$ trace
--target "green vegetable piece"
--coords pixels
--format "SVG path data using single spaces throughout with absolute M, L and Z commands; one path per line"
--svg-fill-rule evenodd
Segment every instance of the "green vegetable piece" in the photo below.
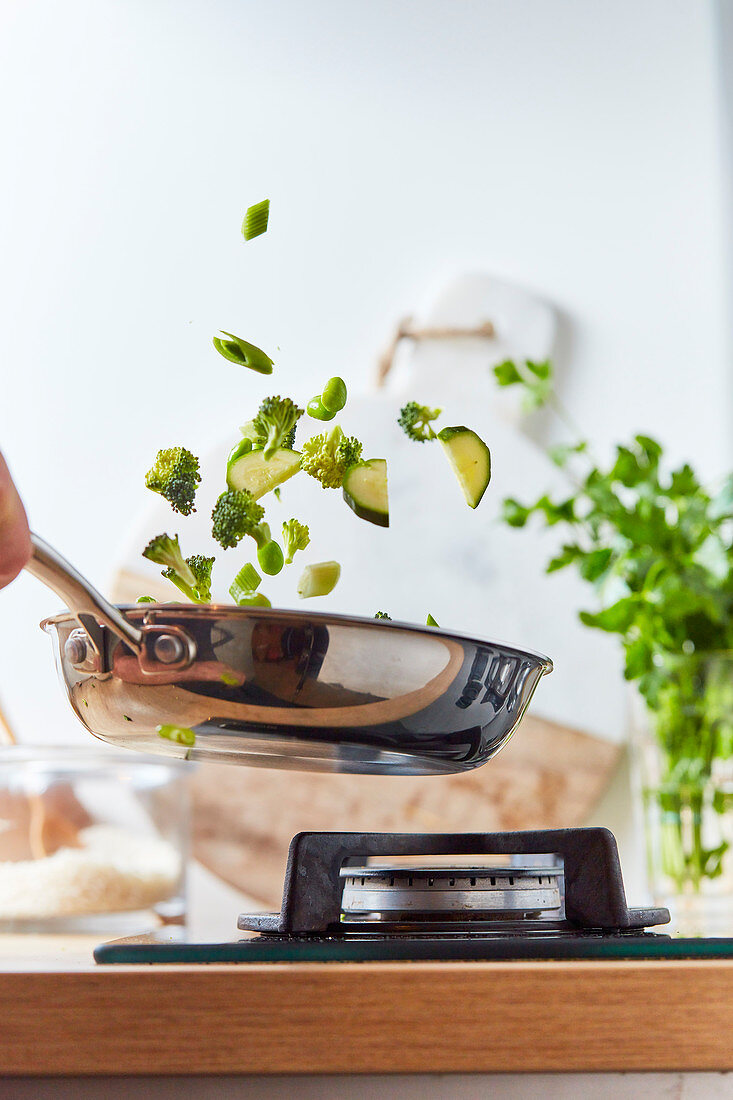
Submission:
M 323 408 L 329 413 L 334 415 L 340 411 L 345 407 L 347 400 L 347 388 L 343 379 L 337 375 L 328 380 L 322 392 L 320 399 Z
M 242 225 L 242 233 L 245 240 L 249 241 L 265 233 L 268 227 L 270 200 L 266 199 L 249 207 L 246 211 Z
M 154 603 L 158 602 L 155 597 L 143 595 L 138 597 L 136 603 Z
M 270 601 L 262 594 L 257 592 L 261 579 L 255 568 L 247 562 L 237 574 L 229 589 L 230 596 L 238 606 L 271 606 Z
M 237 574 L 233 583 L 239 586 L 242 590 L 255 592 L 261 583 L 261 577 L 257 571 L 251 563 L 246 563 Z
M 362 445 L 355 437 L 347 437 L 337 424 L 328 432 L 311 438 L 302 445 L 301 467 L 307 473 L 318 480 L 324 488 L 337 488 L 342 487 L 347 470 L 361 461 Z
M 246 367 L 260 374 L 267 375 L 271 374 L 273 370 L 273 360 L 261 349 L 254 345 L 231 333 L 221 330 L 223 336 L 227 338 L 213 337 L 214 348 L 226 359 L 238 365 Z
M 341 567 L 337 561 L 327 561 L 306 566 L 298 581 L 297 594 L 302 599 L 328 595 L 335 587 L 340 577 Z
M 386 459 L 371 459 L 351 467 L 347 472 L 343 481 L 343 498 L 358 517 L 379 526 L 389 527 L 389 514 L 387 468 Z
M 193 603 L 209 603 L 211 598 L 211 574 L 215 557 L 204 557 L 200 555 L 195 555 L 185 559 L 195 579 L 194 584 L 190 585 L 181 577 L 175 569 L 169 568 L 163 570 L 162 575 L 173 582 Z
M 258 550 L 257 555 L 260 566 L 265 573 L 272 576 L 278 574 L 282 570 L 284 562 L 284 557 L 282 549 L 276 541 L 272 540 Z
M 196 578 L 190 566 L 183 557 L 177 535 L 172 537 L 166 534 L 161 534 L 152 539 L 143 551 L 143 556 L 156 563 L 164 566 L 169 570 L 173 571 L 184 584 L 193 589 L 196 584 Z
M 220 682 L 224 683 L 227 686 L 240 686 L 242 680 L 237 676 L 232 673 L 224 672 L 220 676 Z
M 439 627 L 438 623 L 430 613 L 428 613 L 426 621 L 427 626 L 435 627 Z
M 430 441 L 436 438 L 436 434 L 431 426 L 431 422 L 437 419 L 442 409 L 431 409 L 411 400 L 402 408 L 397 422 L 408 437 L 414 441 L 421 442 Z
M 476 433 L 462 426 L 443 428 L 438 436 L 463 492 L 465 499 L 471 508 L 476 508 L 480 502 L 489 483 L 491 475 L 491 458 L 489 449 Z
M 299 408 L 290 398 L 283 398 L 277 395 L 264 399 L 252 423 L 257 434 L 258 442 L 262 441 L 264 458 L 269 461 L 277 450 L 291 445 L 294 441 L 293 431 L 299 418 L 303 415 L 303 409 Z
M 296 519 L 292 518 L 288 521 L 283 523 L 282 528 L 282 533 L 285 552 L 285 564 L 291 564 L 295 554 L 298 550 L 302 550 L 307 547 L 310 541 L 309 530 L 308 526 L 301 523 Z
M 307 409 L 308 415 L 312 418 L 322 421 L 329 421 L 335 418 L 336 412 L 329 412 L 322 403 L 320 396 L 316 396 L 308 402 Z
M 299 472 L 301 468 L 301 456 L 299 452 L 281 448 L 268 461 L 262 449 L 250 450 L 235 458 L 230 457 L 227 468 L 227 484 L 232 489 L 246 489 L 257 500 L 271 490 L 276 488 Z
M 383 611 L 379 611 L 374 614 L 374 618 L 377 619 L 392 621 L 392 617 L 387 613 Z
M 273 494 L 278 501 L 282 500 L 281 499 L 281 490 L 280 486 L 275 486 L 273 490 Z
M 199 460 L 188 450 L 182 447 L 175 447 L 158 451 L 154 464 L 145 477 L 146 487 L 163 496 L 171 505 L 174 511 L 187 515 L 196 510 L 193 505 L 197 487 L 201 480 L 199 472 Z
M 228 456 L 227 463 L 227 469 L 242 456 L 252 451 L 252 440 L 247 437 L 243 437 L 240 441 L 233 446 Z
M 260 537 L 259 526 L 264 516 L 264 508 L 256 502 L 252 494 L 243 489 L 239 490 L 229 489 L 219 496 L 212 512 L 212 536 L 224 549 L 236 546 L 246 534 L 254 537 L 256 541 Z
M 236 601 L 238 606 L 250 606 L 268 608 L 272 606 L 271 601 L 262 593 L 256 592 L 243 595 Z
M 162 724 L 157 726 L 156 731 L 161 738 L 190 747 L 195 745 L 196 735 L 192 729 L 169 724 Z

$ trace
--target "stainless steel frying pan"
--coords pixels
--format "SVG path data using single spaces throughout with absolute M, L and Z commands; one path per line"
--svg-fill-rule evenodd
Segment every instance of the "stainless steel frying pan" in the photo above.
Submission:
M 523 715 L 541 676 L 553 669 L 551 661 L 543 655 L 442 630 L 394 622 L 312 612 L 209 605 L 149 604 L 114 607 L 46 543 L 33 535 L 33 557 L 26 568 L 64 600 L 69 610 L 40 624 L 54 638 L 57 666 L 73 710 L 89 732 L 112 744 L 191 759 L 315 771 L 417 775 L 456 773 L 484 764 L 507 742 Z M 163 738 L 157 730 L 162 724 L 182 728 L 184 744 Z

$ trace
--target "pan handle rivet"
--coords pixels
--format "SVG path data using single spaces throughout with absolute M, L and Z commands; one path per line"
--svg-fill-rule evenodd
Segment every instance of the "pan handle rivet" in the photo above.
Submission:
M 67 661 L 73 666 L 77 666 L 83 664 L 87 656 L 87 645 L 81 637 L 72 635 L 67 640 L 64 647 L 64 654 Z
M 185 654 L 184 646 L 180 639 L 172 635 L 162 634 L 156 638 L 153 647 L 154 657 L 163 664 L 172 664 L 180 662 L 183 658 Z

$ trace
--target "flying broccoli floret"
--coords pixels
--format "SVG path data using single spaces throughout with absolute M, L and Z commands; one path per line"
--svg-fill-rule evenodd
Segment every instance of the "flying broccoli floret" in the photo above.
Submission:
M 324 488 L 341 488 L 347 470 L 361 461 L 362 445 L 355 437 L 347 437 L 339 426 L 335 426 L 331 431 L 313 437 L 302 445 L 301 468 L 319 481 Z
M 172 581 L 193 603 L 208 603 L 211 599 L 211 577 L 212 569 L 215 558 L 195 555 L 185 559 L 195 579 L 195 584 L 191 586 L 187 584 L 170 568 L 163 570 L 163 576 Z
M 161 534 L 152 539 L 143 551 L 143 556 L 152 561 L 165 567 L 165 575 L 172 573 L 176 578 L 190 589 L 195 589 L 197 581 L 191 566 L 183 557 L 177 535 L 172 537 L 166 534 Z
M 264 516 L 264 509 L 247 490 L 226 490 L 219 497 L 212 512 L 212 536 L 224 549 L 236 546 L 245 535 L 250 535 L 258 541 L 260 535 L 259 526 Z
M 279 448 L 286 446 L 292 447 L 294 440 L 293 431 L 297 421 L 303 414 L 304 409 L 299 408 L 291 399 L 275 396 L 264 399 L 252 424 L 257 434 L 257 441 L 262 443 L 264 450 L 264 459 L 269 460 Z
M 308 545 L 310 541 L 309 530 L 308 526 L 301 523 L 296 519 L 293 518 L 288 521 L 283 523 L 282 528 L 283 543 L 284 547 L 286 564 L 291 564 L 296 551 L 305 549 Z
M 195 510 L 193 504 L 198 483 L 202 480 L 199 473 L 199 460 L 189 451 L 181 446 L 160 450 L 151 469 L 146 474 L 145 483 L 148 488 L 159 493 L 168 500 L 174 510 L 184 515 L 188 515 Z
M 391 616 L 387 613 L 383 611 L 379 611 L 374 614 L 374 619 L 379 619 L 392 621 Z
M 409 438 L 415 441 L 424 442 L 438 438 L 430 425 L 441 413 L 442 409 L 431 409 L 411 400 L 402 408 L 397 422 Z
M 211 598 L 211 579 L 212 569 L 215 558 L 199 555 L 195 555 L 186 559 L 190 567 L 196 578 L 196 589 L 201 602 L 210 602 Z

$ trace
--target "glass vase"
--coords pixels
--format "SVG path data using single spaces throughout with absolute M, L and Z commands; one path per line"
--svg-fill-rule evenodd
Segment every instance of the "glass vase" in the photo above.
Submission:
M 658 667 L 658 684 L 645 701 L 640 696 L 635 699 L 632 743 L 635 779 L 645 838 L 648 882 L 654 904 L 668 907 L 672 915 L 672 931 L 683 936 L 733 936 L 733 653 L 707 653 L 668 657 Z

